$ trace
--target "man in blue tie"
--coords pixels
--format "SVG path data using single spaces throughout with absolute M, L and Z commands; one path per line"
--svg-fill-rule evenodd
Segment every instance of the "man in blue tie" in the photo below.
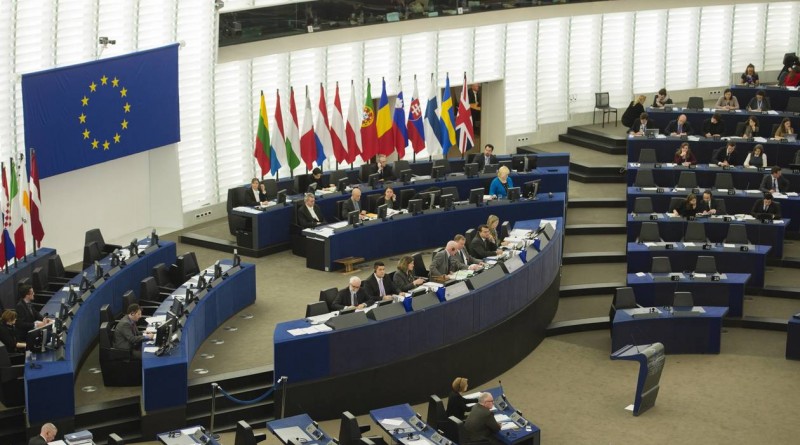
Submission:
M 687 136 L 693 134 L 693 130 L 691 124 L 687 121 L 687 117 L 685 114 L 681 114 L 677 120 L 671 120 L 664 132 L 672 136 Z
M 362 209 L 360 201 L 361 197 L 361 192 L 359 188 L 356 187 L 352 189 L 351 198 L 345 201 L 342 206 L 342 212 L 341 219 L 346 221 L 350 212 L 355 211 L 359 211 L 362 219 L 366 215 L 366 211 Z
M 392 280 L 386 279 L 385 274 L 385 264 L 381 261 L 376 261 L 373 265 L 374 272 L 369 278 L 364 281 L 364 288 L 369 300 L 369 304 L 373 304 L 379 301 L 387 300 L 391 300 L 393 295 L 399 294 Z

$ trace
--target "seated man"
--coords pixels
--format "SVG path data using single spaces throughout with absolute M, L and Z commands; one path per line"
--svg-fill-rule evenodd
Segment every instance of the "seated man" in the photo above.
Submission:
M 716 203 L 713 198 L 712 192 L 709 190 L 705 190 L 702 195 L 702 199 L 697 205 L 697 210 L 698 214 L 707 215 L 713 215 L 717 213 Z
M 28 445 L 46 445 L 46 444 L 54 441 L 57 434 L 57 428 L 54 424 L 50 423 L 46 423 L 41 426 L 39 435 L 33 437 L 28 441 Z
M 458 233 L 453 239 L 458 245 L 458 251 L 456 255 L 455 254 L 455 259 L 460 265 L 464 265 L 468 266 L 473 265 L 477 265 L 482 266 L 483 262 L 475 258 L 470 255 L 466 248 L 466 237 Z
M 457 271 L 467 269 L 467 265 L 458 263 L 455 257 L 458 252 L 458 244 L 454 241 L 449 241 L 444 249 L 435 254 L 431 264 L 429 274 L 431 279 L 443 281 L 447 275 Z
M 358 309 L 362 309 L 367 306 L 369 298 L 361 286 L 361 279 L 356 276 L 351 276 L 348 287 L 341 289 L 332 304 L 332 310 L 340 311 L 344 309 L 348 309 L 353 308 Z
M 670 121 L 665 130 L 665 133 L 672 136 L 687 136 L 693 134 L 693 130 L 691 124 L 687 121 L 687 117 L 685 114 L 681 114 L 677 120 Z
M 325 219 L 319 206 L 315 204 L 315 195 L 312 193 L 306 193 L 304 199 L 304 205 L 299 207 L 297 215 L 297 222 L 300 227 L 305 228 L 312 228 L 325 223 Z
M 478 164 L 479 171 L 483 171 L 486 165 L 498 164 L 497 157 L 493 154 L 494 146 L 491 144 L 486 144 L 482 155 L 476 155 L 473 162 Z
M 53 322 L 53 320 L 42 316 L 40 312 L 32 305 L 35 296 L 33 286 L 26 284 L 21 284 L 18 288 L 18 292 L 19 300 L 15 308 L 17 317 L 15 325 L 17 338 L 21 339 L 25 339 L 28 331 Z
M 127 315 L 117 322 L 113 338 L 113 348 L 131 351 L 132 358 L 141 360 L 142 357 L 141 344 L 145 339 L 150 340 L 154 339 L 154 334 L 146 332 L 140 335 L 136 325 L 139 320 L 142 316 L 142 310 L 138 304 L 134 303 L 127 308 Z
M 479 234 L 471 241 L 470 248 L 475 257 L 479 259 L 483 259 L 487 257 L 494 256 L 501 254 L 503 250 L 498 250 L 492 238 L 491 233 L 487 225 L 483 224 L 478 227 Z
M 772 166 L 770 174 L 764 176 L 761 183 L 760 188 L 761 191 L 767 193 L 787 193 L 789 188 L 789 182 L 786 178 L 782 177 L 781 167 L 777 166 Z
M 641 114 L 638 120 L 635 120 L 628 132 L 632 135 L 637 135 L 639 136 L 644 135 L 646 129 L 656 129 L 657 127 L 654 121 L 650 120 L 648 115 L 646 112 Z
M 732 140 L 727 143 L 726 147 L 718 149 L 714 157 L 714 162 L 719 166 L 731 166 L 740 165 L 741 161 L 736 150 L 736 143 Z
M 315 167 L 312 171 L 310 176 L 308 185 L 316 184 L 316 189 L 321 190 L 328 187 L 327 181 L 323 178 L 322 171 L 319 167 Z
M 478 402 L 473 406 L 464 423 L 464 427 L 467 437 L 463 440 L 468 443 L 477 442 L 481 442 L 500 443 L 495 439 L 494 434 L 500 432 L 500 426 L 491 411 L 494 401 L 493 397 L 490 393 L 482 392 L 478 398 Z
M 393 181 L 395 178 L 392 171 L 392 167 L 388 165 L 386 155 L 380 154 L 382 155 L 378 155 L 376 164 L 374 164 L 371 170 L 371 173 L 378 173 L 380 181 Z
M 753 207 L 751 212 L 754 217 L 758 218 L 762 215 L 769 215 L 771 219 L 781 219 L 781 212 L 780 205 L 776 202 L 774 202 L 772 194 L 768 192 L 764 194 L 764 198 L 756 202 Z
M 265 193 L 262 189 L 260 182 L 256 177 L 251 180 L 251 187 L 246 192 L 244 196 L 245 201 L 244 205 L 248 206 L 252 206 L 265 205 L 267 201 L 267 198 Z
M 359 211 L 362 219 L 366 214 L 366 210 L 363 209 L 360 202 L 361 196 L 361 190 L 355 186 L 352 190 L 350 199 L 346 200 L 342 206 L 342 213 L 340 216 L 342 220 L 346 221 L 350 212 L 355 211 Z
M 364 290 L 368 299 L 368 304 L 373 304 L 379 301 L 386 300 L 390 300 L 392 295 L 395 295 L 399 293 L 393 281 L 385 278 L 385 264 L 381 261 L 376 261 L 373 265 L 373 269 L 374 273 L 364 281 Z
M 395 210 L 398 210 L 400 206 L 397 197 L 394 192 L 392 186 L 387 186 L 385 189 L 384 195 L 377 200 L 377 206 L 380 206 L 384 204 L 388 204 L 388 208 Z
M 715 137 L 720 137 L 724 134 L 725 130 L 725 126 L 723 121 L 721 117 L 717 112 L 712 117 L 704 121 L 703 128 L 703 135 L 708 138 Z

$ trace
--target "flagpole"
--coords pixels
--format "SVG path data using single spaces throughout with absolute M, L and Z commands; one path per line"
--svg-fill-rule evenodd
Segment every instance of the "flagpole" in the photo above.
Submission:
M 9 266 L 6 253 L 7 249 L 6 243 L 4 238 L 3 243 L 3 261 L 6 274 L 9 274 Z M 1 209 L 3 213 L 2 213 L 4 218 L 3 223 L 3 233 L 0 233 L 0 236 L 4 237 L 5 225 L 6 209 Z M 4 174 L 5 170 L 5 167 L 4 163 L 0 162 L 0 169 Z M 10 208 L 10 204 L 5 207 Z M 5 193 L 4 189 L 1 193 Z
M 21 176 L 21 173 L 26 171 L 21 169 L 26 169 L 24 154 L 19 152 L 19 166 L 20 170 L 19 170 L 18 176 Z M 27 263 L 27 246 L 23 253 L 23 262 Z M 25 231 L 25 221 L 23 218 L 22 222 L 23 230 L 23 238 Z M 21 184 L 21 178 L 18 177 L 18 184 Z M 23 204 L 21 201 L 20 205 L 24 208 Z M 20 196 L 20 200 L 23 201 L 22 196 Z M 28 196 L 29 201 L 31 196 Z M 31 214 L 28 214 L 29 219 Z M 28 185 L 27 185 L 29 190 L 29 183 Z M 27 173 L 25 175 L 27 178 Z
M 466 90 L 467 86 L 466 79 L 466 70 L 464 73 L 464 81 L 462 89 Z M 465 155 L 467 148 L 465 143 L 465 145 L 464 149 L 461 153 L 461 157 L 463 161 L 465 159 Z M 469 93 L 465 91 L 463 92 L 462 93 L 462 97 Z M 460 103 L 459 106 L 461 105 Z

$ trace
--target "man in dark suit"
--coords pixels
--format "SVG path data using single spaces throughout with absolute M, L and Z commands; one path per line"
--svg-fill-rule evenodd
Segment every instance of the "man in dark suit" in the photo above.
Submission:
M 643 135 L 646 129 L 654 129 L 658 128 L 654 121 L 650 120 L 648 114 L 645 112 L 640 115 L 639 119 L 635 120 L 633 124 L 629 130 L 630 134 L 635 135 Z
M 742 162 L 739 158 L 738 154 L 736 151 L 736 143 L 732 140 L 727 143 L 726 147 L 721 148 L 717 150 L 714 157 L 714 161 L 720 166 L 726 167 L 727 166 L 733 166 L 742 164 Z
M 770 174 L 763 177 L 760 187 L 760 190 L 765 193 L 787 193 L 789 188 L 789 181 L 785 178 L 782 177 L 781 167 L 777 166 L 772 166 Z
M 758 217 L 762 214 L 767 214 L 771 215 L 771 219 L 781 219 L 781 212 L 780 205 L 776 202 L 774 202 L 773 197 L 771 193 L 768 192 L 764 194 L 764 198 L 756 202 L 753 207 L 751 212 L 754 217 Z
M 45 445 L 50 442 L 54 442 L 57 432 L 57 428 L 51 423 L 45 423 L 40 430 L 40 434 L 31 438 L 28 443 L 28 445 Z
M 356 187 L 352 189 L 351 198 L 345 201 L 342 206 L 342 214 L 340 215 L 341 219 L 346 221 L 350 212 L 358 210 L 362 218 L 366 213 L 366 212 L 361 205 L 360 201 L 361 197 L 361 193 L 360 189 Z
M 394 192 L 392 187 L 388 186 L 385 189 L 384 195 L 377 200 L 376 205 L 379 206 L 386 204 L 388 204 L 388 208 L 395 210 L 398 210 L 399 206 L 398 199 Z
M 312 228 L 325 223 L 325 219 L 319 206 L 315 204 L 315 195 L 312 193 L 306 193 L 304 200 L 304 205 L 299 207 L 297 215 L 297 221 L 299 226 L 303 228 Z
M 475 155 L 474 163 L 478 164 L 479 171 L 483 171 L 486 165 L 491 164 L 498 164 L 497 157 L 493 154 L 494 146 L 491 144 L 486 144 L 482 155 Z
M 471 241 L 470 248 L 475 258 L 482 259 L 492 256 L 498 255 L 503 252 L 499 250 L 492 240 L 491 233 L 487 225 L 483 224 L 478 227 L 479 234 Z
M 388 165 L 387 156 L 382 154 L 377 156 L 377 162 L 373 166 L 370 173 L 378 173 L 380 181 L 393 181 L 395 178 L 392 171 L 392 167 Z
M 23 284 L 18 287 L 19 300 L 15 308 L 16 309 L 17 319 L 15 325 L 17 332 L 17 338 L 25 339 L 29 330 L 51 323 L 52 319 L 47 319 L 41 315 L 37 309 L 33 307 L 32 303 L 34 300 L 34 291 L 31 285 Z
M 691 125 L 687 120 L 686 114 L 681 114 L 677 120 L 670 121 L 665 130 L 665 133 L 672 136 L 687 136 L 693 134 L 693 129 Z
M 712 193 L 709 189 L 703 192 L 702 200 L 699 201 L 697 205 L 697 214 L 712 215 L 717 213 L 716 204 L 713 197 Z
M 469 266 L 474 265 L 482 266 L 483 262 L 471 256 L 466 247 L 466 237 L 458 233 L 454 238 L 454 240 L 458 246 L 458 252 L 454 257 L 457 262 L 461 265 Z
M 483 392 L 478 396 L 478 401 L 472 408 L 464 423 L 464 427 L 466 434 L 464 441 L 468 443 L 477 442 L 488 441 L 492 443 L 500 443 L 495 439 L 494 434 L 500 432 L 500 426 L 491 411 L 494 402 L 493 397 L 490 393 Z
M 146 339 L 153 339 L 154 334 L 146 332 L 142 335 L 140 335 L 136 325 L 142 315 L 141 307 L 137 304 L 133 303 L 127 309 L 127 315 L 118 321 L 115 328 L 113 338 L 113 348 L 131 351 L 132 358 L 137 359 L 141 359 L 142 355 L 141 348 L 141 343 Z
M 322 171 L 319 167 L 315 167 L 312 171 L 310 176 L 308 185 L 316 184 L 316 189 L 321 190 L 328 187 L 327 181 L 323 178 Z
M 245 200 L 244 205 L 249 206 L 256 206 L 261 205 L 266 203 L 267 199 L 265 192 L 262 191 L 259 180 L 256 178 L 252 178 L 250 187 L 243 196 Z
M 703 136 L 708 137 L 722 136 L 725 131 L 725 125 L 719 113 L 715 113 L 711 118 L 705 120 L 703 124 Z
M 332 304 L 332 309 L 340 311 L 344 309 L 351 308 L 361 309 L 367 306 L 369 299 L 365 291 L 361 286 L 362 281 L 359 277 L 355 276 L 350 278 L 348 287 L 341 289 Z
M 392 280 L 386 279 L 385 276 L 385 264 L 380 261 L 376 261 L 373 266 L 374 273 L 364 281 L 364 289 L 369 301 L 369 305 L 379 301 L 391 299 L 391 295 L 397 295 L 398 291 Z

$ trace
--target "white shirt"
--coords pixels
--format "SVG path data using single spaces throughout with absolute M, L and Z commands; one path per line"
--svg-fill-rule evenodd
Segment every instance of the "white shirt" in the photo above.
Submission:
M 313 206 L 312 207 L 306 206 L 307 209 L 312 218 L 317 221 L 320 221 L 319 217 L 315 214 Z

